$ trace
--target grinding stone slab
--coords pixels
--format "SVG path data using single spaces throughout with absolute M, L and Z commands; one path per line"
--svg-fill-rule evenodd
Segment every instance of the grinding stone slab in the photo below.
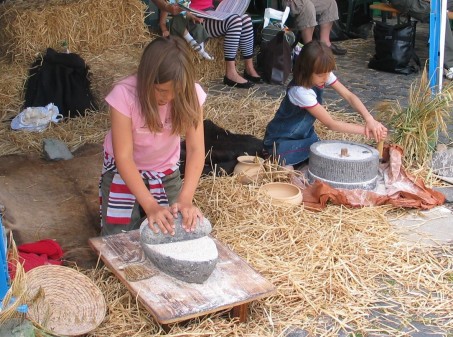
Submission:
M 309 168 L 307 173 L 309 182 L 312 183 L 316 180 L 320 180 L 336 188 L 373 190 L 376 186 L 379 163 L 379 154 L 377 150 L 367 145 L 358 143 L 336 140 L 325 140 L 316 142 L 310 146 Z M 341 153 L 346 150 L 344 154 Z
M 192 240 L 182 241 L 163 244 L 152 245 L 141 242 L 142 247 L 146 255 L 153 263 L 157 267 L 163 272 L 179 280 L 190 283 L 202 283 L 207 280 L 215 268 L 218 258 L 218 251 L 215 243 L 209 236 L 204 237 Z
M 148 221 L 146 218 L 142 223 L 140 229 L 140 239 L 142 243 L 149 244 L 153 245 L 197 239 L 207 235 L 212 231 L 212 226 L 208 219 L 204 217 L 201 221 L 199 219 L 197 226 L 193 232 L 187 232 L 182 226 L 182 215 L 178 212 L 178 217 L 174 220 L 175 228 L 175 233 L 173 236 L 168 234 L 163 234 L 162 232 L 154 233 L 148 225 Z

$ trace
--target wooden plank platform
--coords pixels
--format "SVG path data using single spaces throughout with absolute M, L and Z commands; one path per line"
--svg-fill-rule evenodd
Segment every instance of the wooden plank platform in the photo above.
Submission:
M 232 315 L 243 321 L 247 320 L 247 304 L 252 301 L 272 295 L 276 289 L 274 285 L 268 281 L 225 245 L 213 237 L 217 246 L 219 257 L 216 267 L 208 280 L 201 284 L 187 283 L 176 279 L 162 272 L 152 265 L 145 256 L 139 242 L 139 230 L 105 237 L 90 238 L 89 242 L 92 248 L 98 253 L 103 261 L 140 302 L 146 307 L 158 323 L 165 325 L 182 321 L 227 309 L 232 309 Z M 124 271 L 125 266 L 143 264 L 143 268 L 154 269 L 150 278 L 134 282 L 128 281 Z

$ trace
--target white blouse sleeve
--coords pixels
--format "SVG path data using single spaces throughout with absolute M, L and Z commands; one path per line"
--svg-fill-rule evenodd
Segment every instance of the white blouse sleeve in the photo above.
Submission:
M 308 108 L 316 106 L 318 103 L 314 90 L 298 86 L 299 87 L 293 87 L 288 90 L 288 95 L 291 102 L 293 104 L 300 107 L 304 108 Z

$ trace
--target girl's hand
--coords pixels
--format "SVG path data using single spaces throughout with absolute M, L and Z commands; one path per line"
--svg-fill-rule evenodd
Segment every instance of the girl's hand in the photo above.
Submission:
M 379 122 L 373 119 L 368 121 L 367 120 L 365 127 L 365 135 L 367 138 L 374 137 L 377 143 L 378 142 L 385 139 L 387 136 L 387 128 Z
M 168 37 L 170 34 L 171 33 L 167 30 L 162 30 L 162 36 L 164 37 Z
M 196 16 L 189 12 L 187 12 L 186 15 L 186 17 L 192 21 L 194 23 L 203 23 L 204 21 L 204 19 L 202 18 L 200 18 Z
M 191 203 L 177 202 L 171 206 L 171 212 L 176 219 L 178 211 L 182 216 L 182 225 L 184 229 L 188 232 L 193 232 L 195 229 L 197 224 L 203 217 L 201 211 L 195 206 Z
M 158 233 L 160 229 L 160 231 L 165 234 L 175 235 L 174 227 L 175 229 L 174 221 L 174 217 L 170 209 L 171 208 L 159 206 L 156 202 L 156 205 L 154 205 L 146 212 L 149 224 L 149 226 L 153 232 Z

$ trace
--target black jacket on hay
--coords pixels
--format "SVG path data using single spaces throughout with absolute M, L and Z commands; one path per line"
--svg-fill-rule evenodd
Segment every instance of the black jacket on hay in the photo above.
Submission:
M 59 53 L 52 49 L 48 48 L 44 57 L 39 57 L 32 65 L 29 71 L 29 76 L 25 88 L 25 100 L 23 108 L 45 106 L 50 103 L 54 103 L 59 108 L 59 112 L 65 117 L 75 117 L 85 114 L 85 110 L 89 109 L 96 110 L 97 108 L 95 101 L 90 89 L 89 69 L 85 62 L 79 55 L 72 53 Z
M 204 129 L 205 157 L 205 163 L 203 171 L 203 175 L 210 174 L 216 166 L 215 175 L 232 174 L 237 163 L 237 157 L 245 155 L 258 156 L 262 157 L 264 155 L 263 150 L 263 141 L 252 135 L 246 134 L 235 134 L 215 124 L 212 120 L 207 119 L 203 121 Z M 185 141 L 181 141 L 180 171 L 183 176 L 185 170 L 186 148 Z

